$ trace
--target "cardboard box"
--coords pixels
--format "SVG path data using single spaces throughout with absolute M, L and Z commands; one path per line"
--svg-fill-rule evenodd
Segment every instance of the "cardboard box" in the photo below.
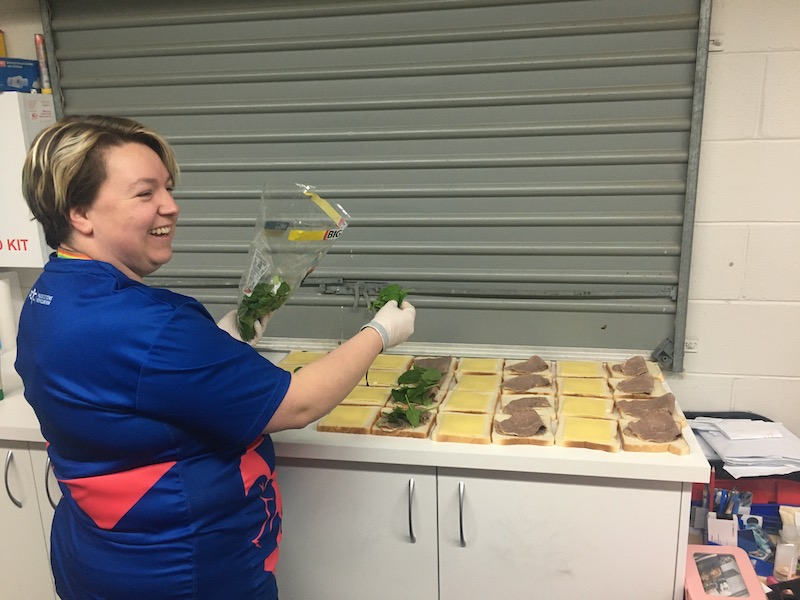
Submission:
M 13 58 L 4 58 L 0 57 L 0 91 L 29 92 L 41 90 L 40 73 L 38 62 L 34 60 L 30 60 Z

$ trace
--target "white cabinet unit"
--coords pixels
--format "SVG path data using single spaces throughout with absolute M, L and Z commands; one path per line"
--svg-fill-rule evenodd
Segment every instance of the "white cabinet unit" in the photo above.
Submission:
M 4 488 L 0 494 L 0 522 L 2 526 L 2 540 L 0 544 L 0 600 L 52 600 L 56 597 L 52 580 L 45 537 L 35 482 L 35 473 L 27 443 L 20 442 L 0 441 L 0 449 L 4 462 Z
M 431 467 L 417 468 L 361 464 L 340 465 L 322 461 L 281 460 L 276 471 L 283 500 L 283 532 L 277 576 L 281 600 L 373 600 L 377 598 L 384 600 L 434 600 L 438 599 L 436 492 L 435 470 Z

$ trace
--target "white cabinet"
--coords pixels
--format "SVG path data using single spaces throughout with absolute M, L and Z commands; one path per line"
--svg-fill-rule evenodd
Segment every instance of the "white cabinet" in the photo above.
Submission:
M 0 522 L 2 526 L 2 539 L 0 543 L 0 600 L 52 600 L 56 597 L 51 575 L 46 539 L 49 535 L 49 527 L 46 534 L 42 523 L 34 469 L 28 443 L 0 441 L 0 449 L 4 462 L 4 488 L 0 494 Z
M 283 532 L 277 576 L 281 600 L 395 600 L 434 600 L 438 599 L 436 487 L 435 469 L 431 467 L 408 467 L 354 463 L 345 465 L 323 461 L 295 460 L 288 459 L 278 462 L 277 477 L 283 501 Z
M 49 557 L 50 543 L 50 534 L 55 507 L 61 498 L 61 493 L 47 454 L 45 444 L 29 444 L 31 459 L 34 471 L 38 495 L 40 515 Z
M 684 512 L 690 487 L 684 483 L 463 469 L 384 465 L 315 460 L 279 459 L 278 478 L 284 502 L 284 534 L 277 576 L 282 600 L 392 599 L 397 598 L 460 600 L 467 598 L 587 598 L 602 600 L 636 597 L 645 589 L 650 600 L 677 600 L 683 597 L 683 569 L 688 519 Z M 416 491 L 410 505 L 416 544 L 410 542 L 408 487 L 413 479 Z
M 682 542 L 676 534 L 681 516 L 682 496 L 680 483 L 629 481 L 567 476 L 439 469 L 439 566 L 441 600 L 460 600 L 468 598 L 586 598 L 605 600 L 639 597 L 638 591 L 647 590 L 646 597 L 651 600 L 670 600 L 683 597 L 683 582 L 676 589 L 677 549 Z

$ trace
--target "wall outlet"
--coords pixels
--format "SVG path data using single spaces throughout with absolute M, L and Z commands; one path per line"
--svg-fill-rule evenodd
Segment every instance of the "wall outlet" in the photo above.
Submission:
M 697 353 L 699 350 L 699 340 L 686 340 L 684 345 L 684 349 L 685 353 Z

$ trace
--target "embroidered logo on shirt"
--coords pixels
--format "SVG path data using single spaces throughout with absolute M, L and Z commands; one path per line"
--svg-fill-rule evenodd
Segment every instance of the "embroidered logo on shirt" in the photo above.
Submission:
M 45 294 L 39 292 L 34 288 L 28 293 L 28 298 L 32 304 L 35 303 L 45 305 L 50 305 L 54 296 Z

